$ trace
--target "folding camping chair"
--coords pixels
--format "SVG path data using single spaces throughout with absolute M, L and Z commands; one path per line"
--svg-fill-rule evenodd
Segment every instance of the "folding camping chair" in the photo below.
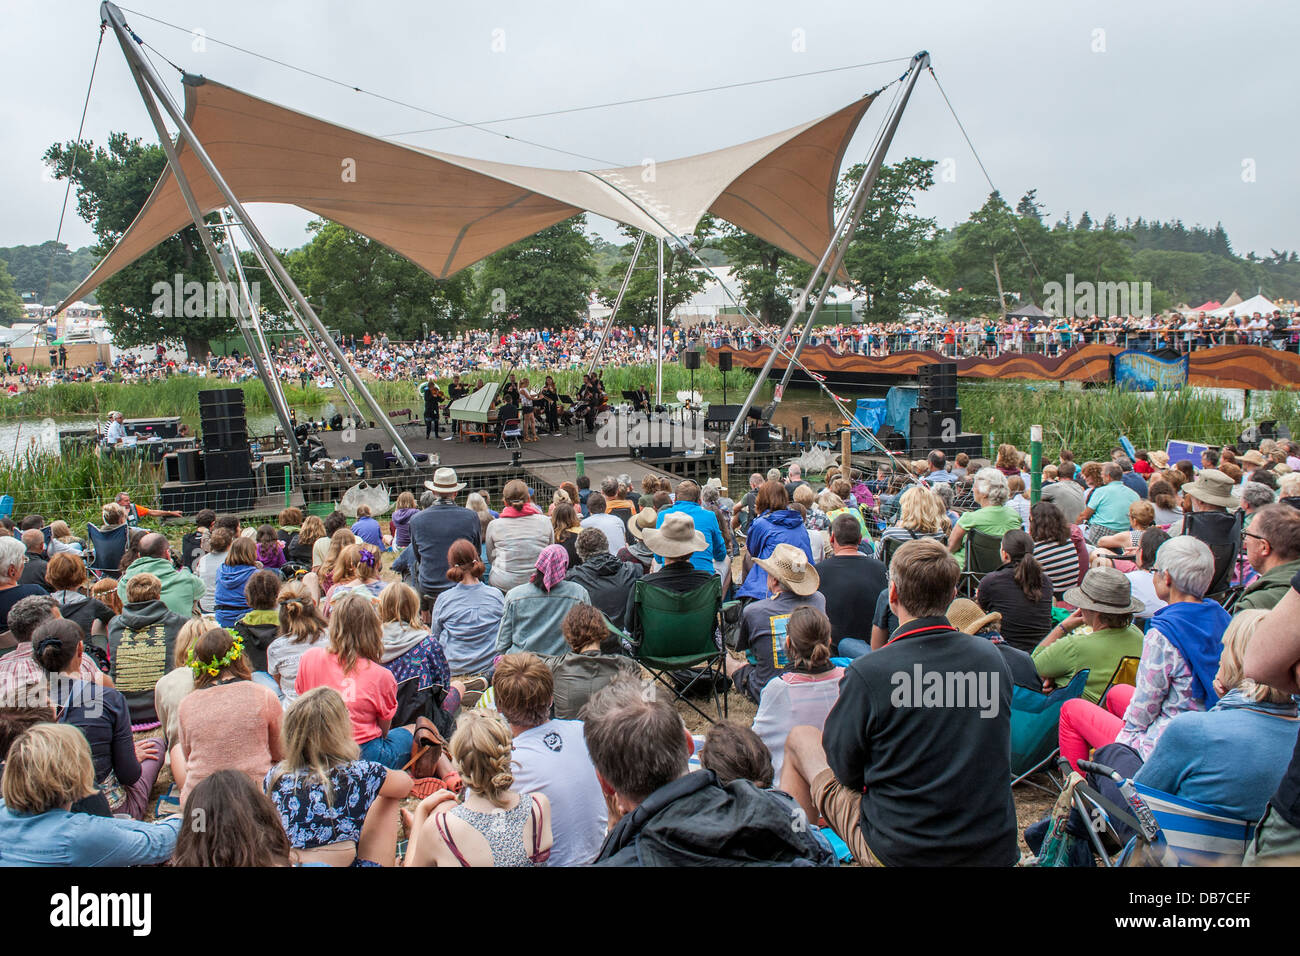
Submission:
M 521 448 L 521 430 L 520 419 L 512 418 L 502 423 L 498 445 L 499 448 L 512 448 L 517 449 Z
M 90 546 L 93 552 L 93 559 L 88 568 L 97 579 L 107 574 L 117 575 L 119 566 L 126 549 L 129 537 L 129 527 L 126 523 L 114 527 L 111 531 L 106 532 L 88 523 L 87 534 Z
M 973 598 L 979 582 L 985 574 L 998 569 L 1002 565 L 1001 552 L 1001 538 L 975 530 L 967 531 L 964 538 L 965 554 L 965 563 L 961 577 L 961 594 Z
M 729 688 L 718 695 L 718 678 L 726 679 L 724 664 L 725 653 L 715 640 L 721 605 L 720 579 L 715 575 L 708 583 L 692 591 L 681 593 L 654 586 L 651 581 L 641 579 L 634 583 L 633 600 L 638 607 L 637 622 L 632 634 L 633 659 L 650 671 L 655 680 L 672 690 L 675 696 L 712 723 L 713 719 L 684 696 L 701 680 L 708 680 L 719 719 L 727 716 Z M 693 676 L 681 688 L 670 676 L 674 671 L 690 670 Z
M 1132 686 L 1136 686 L 1137 675 L 1140 657 L 1134 656 L 1126 656 L 1121 658 L 1099 700 L 1104 701 L 1107 693 L 1116 685 L 1124 684 Z
M 1091 843 L 1103 866 L 1239 866 L 1254 835 L 1256 822 L 1236 819 L 1215 808 L 1159 791 L 1128 779 L 1110 767 L 1090 761 L 1080 760 L 1079 767 L 1088 773 L 1108 778 L 1119 787 L 1131 788 L 1126 800 L 1128 806 L 1118 806 L 1085 781 L 1075 787 L 1073 800 L 1076 808 L 1089 825 L 1085 827 Z
M 1046 693 L 1018 685 L 1013 687 L 1010 728 L 1012 787 L 1023 782 L 1054 796 L 1053 791 L 1027 779 L 1038 772 L 1045 772 L 1059 794 L 1061 786 L 1053 775 L 1059 748 L 1059 715 L 1065 702 L 1082 696 L 1090 671 L 1085 669 L 1075 674 L 1067 685 Z

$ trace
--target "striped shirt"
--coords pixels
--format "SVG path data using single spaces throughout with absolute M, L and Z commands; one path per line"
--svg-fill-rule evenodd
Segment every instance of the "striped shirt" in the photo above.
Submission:
M 1035 542 L 1033 556 L 1043 568 L 1046 575 L 1053 584 L 1053 593 L 1059 597 L 1064 593 L 1065 589 L 1075 587 L 1079 581 L 1079 559 L 1077 550 L 1073 541 L 1067 539 L 1065 543 L 1059 544 L 1041 541 Z

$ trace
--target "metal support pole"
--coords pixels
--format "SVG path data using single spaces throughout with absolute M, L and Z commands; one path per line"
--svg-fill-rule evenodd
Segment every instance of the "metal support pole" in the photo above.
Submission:
M 643 231 L 638 235 L 627 270 L 618 292 L 609 317 L 603 330 L 594 355 L 588 369 L 588 374 L 595 372 L 607 340 L 628 287 L 646 237 Z
M 288 423 L 285 428 L 288 447 L 295 459 L 300 457 L 300 449 L 292 425 L 292 416 L 278 376 L 274 373 L 272 356 L 261 325 L 258 302 L 254 300 L 234 239 L 232 227 L 227 211 L 223 209 L 219 213 L 229 246 L 233 265 L 248 316 L 248 327 L 250 334 L 244 335 L 246 343 L 258 349 L 270 374 L 266 380 L 269 397 L 282 423 Z
M 226 299 L 235 304 L 238 315 L 238 324 L 249 353 L 268 392 L 287 439 L 296 453 L 296 441 L 290 419 L 277 403 L 269 384 L 270 374 L 250 333 L 242 297 L 237 293 L 218 251 L 187 181 L 180 173 L 180 165 L 175 148 L 144 75 L 132 55 L 136 53 L 115 23 L 115 32 L 121 45 L 128 55 L 128 65 L 159 137 L 160 143 L 177 178 L 177 183 L 202 243 L 220 282 Z
M 663 359 L 664 345 L 663 341 L 664 333 L 664 241 L 661 237 L 657 242 L 657 334 L 656 363 L 656 405 L 663 405 L 662 385 Z
M 841 245 L 836 260 L 826 274 L 824 284 L 810 313 L 775 394 L 777 403 L 781 401 L 799 357 L 806 344 L 827 292 L 838 271 L 866 201 L 876 181 L 886 155 L 916 82 L 929 60 L 928 53 L 922 52 L 913 57 L 907 82 L 897 105 L 872 156 L 859 184 L 865 183 L 865 188 L 859 190 L 861 207 L 853 216 L 853 223 L 840 238 Z
M 365 418 L 346 386 L 344 377 L 340 375 L 331 358 L 327 356 L 318 341 L 316 336 L 298 312 L 295 303 L 281 285 L 257 246 L 251 245 L 250 250 L 257 259 L 262 270 L 285 305 L 299 330 L 318 359 L 327 370 L 335 383 L 335 387 L 343 397 L 351 411 L 354 421 L 360 422 Z
M 745 420 L 747 414 L 765 383 L 786 340 L 790 335 L 796 321 L 805 308 L 819 277 L 823 271 L 827 271 L 828 281 L 838 272 L 838 265 L 828 270 L 827 264 L 837 249 L 840 232 L 850 235 L 856 226 L 856 217 L 851 223 L 849 210 L 859 207 L 868 186 L 865 175 L 859 182 L 837 229 L 800 296 L 785 325 L 777 337 L 771 351 L 741 407 L 727 437 L 728 442 L 734 442 Z M 909 70 L 913 84 L 918 69 L 929 62 L 928 53 L 922 52 L 913 57 Z M 829 285 L 824 288 L 814 312 L 819 311 L 820 303 Z M 817 317 L 814 313 L 810 321 Z
M 1042 477 L 1042 441 L 1043 427 L 1039 425 L 1031 425 L 1031 490 L 1030 501 L 1031 505 L 1038 503 L 1041 497 Z
M 139 51 L 118 6 L 106 0 L 101 5 L 101 17 L 110 23 L 129 62 L 151 113 L 156 116 L 157 110 L 145 88 L 147 82 L 178 129 L 179 134 L 235 214 L 248 241 L 260 248 L 271 269 L 323 341 L 393 444 L 398 455 L 408 467 L 416 467 L 417 463 L 407 444 L 327 331 L 271 247 L 229 186 L 149 62 Z M 159 116 L 156 122 L 173 172 L 179 185 L 185 180 L 184 173 Z M 191 213 L 195 214 L 196 206 L 192 206 Z

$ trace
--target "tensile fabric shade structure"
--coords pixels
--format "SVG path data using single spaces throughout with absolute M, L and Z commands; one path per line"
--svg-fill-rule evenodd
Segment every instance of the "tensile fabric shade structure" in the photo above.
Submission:
M 185 76 L 185 117 L 240 202 L 292 204 L 345 226 L 387 246 L 436 277 L 445 278 L 508 245 L 587 210 L 663 239 L 689 235 L 708 211 L 814 265 L 831 241 L 834 225 L 834 192 L 845 151 L 876 94 L 867 95 L 826 116 L 735 146 L 653 165 L 593 170 L 559 170 L 498 163 L 424 149 L 361 133 L 287 108 L 202 77 Z M 88 277 L 65 298 L 62 309 L 193 221 L 169 167 L 130 227 Z M 182 167 L 204 214 L 223 208 L 227 202 L 183 140 L 177 148 Z

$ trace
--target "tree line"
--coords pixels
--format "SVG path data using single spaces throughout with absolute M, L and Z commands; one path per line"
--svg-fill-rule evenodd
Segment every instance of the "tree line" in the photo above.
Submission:
M 844 259 L 849 286 L 864 299 L 863 320 L 887 324 L 926 308 L 964 317 L 995 314 L 1005 307 L 1044 300 L 1044 286 L 1072 274 L 1077 282 L 1152 282 L 1152 306 L 1156 311 L 1226 295 L 1231 289 L 1289 299 L 1300 295 L 1300 255 L 1272 249 L 1270 257 L 1236 255 L 1221 224 L 1207 227 L 1107 216 L 1097 223 L 1086 210 L 1075 221 L 1069 213 L 1049 226 L 1044 204 L 1032 188 L 1012 207 L 996 191 L 964 221 L 946 229 L 917 212 L 917 199 L 934 185 L 935 160 L 911 157 L 883 166 Z M 589 234 L 581 215 L 507 247 L 445 281 L 434 278 L 378 243 L 329 221 L 313 220 L 304 245 L 281 253 L 286 267 L 327 326 L 348 335 L 383 332 L 402 340 L 469 327 L 558 326 L 581 320 L 592 296 L 611 303 L 627 270 L 636 234 L 623 227 L 620 243 Z M 70 289 L 125 231 L 145 201 L 166 163 L 161 148 L 114 132 L 106 144 L 52 144 L 43 157 L 56 178 L 74 178 L 78 214 L 95 230 L 97 246 L 72 252 L 49 243 L 0 251 L 0 316 L 13 312 L 18 292 L 48 294 L 51 301 Z M 811 269 L 806 263 L 724 221 L 705 216 L 683 250 L 665 245 L 665 309 L 670 310 L 692 298 L 709 281 L 700 261 L 733 270 L 744 306 L 766 323 L 784 322 Z M 115 339 L 122 346 L 179 340 L 195 355 L 236 329 L 231 315 L 156 316 L 154 286 L 177 275 L 205 284 L 216 279 L 194 228 L 189 226 L 101 285 L 96 294 Z M 653 320 L 656 310 L 656 249 L 646 241 L 619 313 L 634 324 Z M 244 253 L 250 281 L 261 281 L 263 309 L 274 320 L 287 318 L 250 255 Z M 836 201 L 843 205 L 865 170 L 856 164 L 843 172 Z

